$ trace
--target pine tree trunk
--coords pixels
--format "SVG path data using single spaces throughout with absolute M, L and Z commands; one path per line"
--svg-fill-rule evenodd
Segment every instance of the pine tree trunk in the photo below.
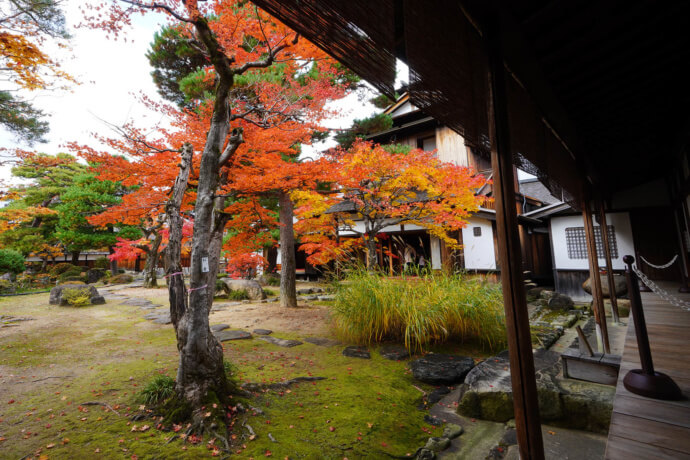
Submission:
M 159 254 L 158 250 L 162 241 L 162 236 L 159 231 L 150 245 L 146 255 L 146 260 L 144 270 L 144 288 L 153 288 L 157 287 L 157 278 L 156 274 L 157 262 L 159 258 Z
M 296 287 L 296 274 L 295 243 L 293 225 L 293 204 L 287 192 L 281 192 L 279 198 L 280 247 L 281 255 L 281 267 L 280 292 L 281 306 L 291 308 L 297 307 Z

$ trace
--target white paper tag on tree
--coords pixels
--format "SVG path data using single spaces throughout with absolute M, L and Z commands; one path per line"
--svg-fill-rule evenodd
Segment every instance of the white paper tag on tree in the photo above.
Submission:
M 206 273 L 210 271 L 209 266 L 209 262 L 208 257 L 202 257 L 201 262 L 201 269 L 202 273 Z

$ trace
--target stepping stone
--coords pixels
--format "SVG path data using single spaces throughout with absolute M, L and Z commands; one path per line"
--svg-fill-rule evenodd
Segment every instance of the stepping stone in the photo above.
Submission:
M 230 326 L 226 324 L 215 324 L 217 325 L 212 325 L 210 328 L 211 331 L 215 333 L 215 332 L 219 332 L 229 328 Z
M 424 421 L 429 424 L 433 426 L 441 426 L 443 423 L 443 421 L 437 417 L 428 414 L 424 416 Z
M 320 295 L 317 297 L 319 301 L 333 301 L 335 300 L 335 296 L 333 295 Z
M 403 346 L 397 345 L 385 345 L 379 348 L 379 354 L 386 359 L 393 360 L 397 361 L 409 358 L 410 356 L 409 352 Z
M 344 356 L 360 358 L 365 359 L 369 359 L 371 358 L 369 350 L 367 348 L 355 346 L 349 346 L 344 349 L 342 353 Z
M 153 320 L 161 316 L 163 316 L 163 314 L 159 312 L 155 313 L 151 313 L 144 315 L 144 318 L 148 320 Z
M 240 330 L 226 330 L 215 334 L 216 338 L 221 342 L 233 340 L 250 339 L 252 338 L 252 334 L 246 331 Z
M 275 337 L 265 336 L 257 337 L 260 339 L 278 346 L 288 348 L 300 345 L 303 343 L 297 340 L 280 339 Z
M 141 306 L 140 309 L 147 310 L 152 310 L 156 309 L 161 306 L 159 305 L 154 305 L 153 304 L 149 305 Z
M 264 329 L 254 329 L 253 332 L 254 334 L 261 335 L 268 335 L 272 334 L 273 331 L 272 330 Z
M 434 404 L 440 401 L 446 394 L 450 393 L 450 389 L 448 387 L 442 386 L 433 391 L 427 396 L 427 400 L 430 404 Z
M 308 337 L 303 339 L 304 341 L 315 345 L 322 346 L 333 346 L 341 344 L 338 341 L 331 339 L 319 337 Z
M 300 289 L 297 289 L 296 294 L 299 295 L 307 295 L 312 293 L 313 292 L 311 288 L 304 288 Z
M 171 319 L 169 314 L 167 315 L 161 315 L 152 321 L 153 323 L 166 325 L 167 324 L 171 324 Z
M 412 362 L 410 366 L 415 379 L 434 385 L 451 385 L 457 383 L 462 383 L 468 373 L 474 366 L 474 360 L 468 357 L 453 355 L 432 353 L 427 355 Z

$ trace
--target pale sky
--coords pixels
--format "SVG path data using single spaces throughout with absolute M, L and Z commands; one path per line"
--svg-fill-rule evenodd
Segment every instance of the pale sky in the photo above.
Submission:
M 63 144 L 71 141 L 98 146 L 90 134 L 94 132 L 109 134 L 111 128 L 104 122 L 119 125 L 131 120 L 148 129 L 167 121 L 157 113 L 149 111 L 137 101 L 137 95 L 143 92 L 155 100 L 160 100 L 150 75 L 151 69 L 145 55 L 154 33 L 165 23 L 165 15 L 156 13 L 133 17 L 133 26 L 125 31 L 127 42 L 109 40 L 103 31 L 73 28 L 81 19 L 79 8 L 84 2 L 80 0 L 67 0 L 65 11 L 68 26 L 73 36 L 71 41 L 72 49 L 68 54 L 62 50 L 50 53 L 61 62 L 64 69 L 82 83 L 68 91 L 38 91 L 26 94 L 26 98 L 32 101 L 34 105 L 49 114 L 50 132 L 46 135 L 47 143 L 34 145 L 33 150 L 54 154 L 64 151 Z M 376 110 L 371 104 L 358 100 L 357 95 L 352 95 L 336 105 L 344 115 L 324 123 L 330 128 L 345 128 L 350 126 L 352 119 L 368 116 Z M 19 147 L 30 148 L 20 143 L 9 133 L 0 128 L 0 147 L 11 148 Z M 313 155 L 314 149 L 320 150 L 332 146 L 328 143 L 304 149 L 306 154 Z M 10 167 L 0 167 L 0 178 L 8 178 Z

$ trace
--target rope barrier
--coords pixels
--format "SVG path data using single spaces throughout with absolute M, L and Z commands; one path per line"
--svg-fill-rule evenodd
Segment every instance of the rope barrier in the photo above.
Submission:
M 655 293 L 665 300 L 673 305 L 686 311 L 690 311 L 690 302 L 687 302 L 676 297 L 664 290 L 651 280 L 634 265 L 632 265 L 633 270 L 639 279 Z
M 190 288 L 189 287 L 188 292 L 190 292 L 203 289 L 209 286 L 207 284 L 200 287 L 194 288 Z
M 660 270 L 665 269 L 669 267 L 674 264 L 678 257 L 677 253 L 667 264 L 661 265 L 656 265 L 651 263 L 643 257 L 640 254 L 640 259 L 646 264 L 651 267 Z

